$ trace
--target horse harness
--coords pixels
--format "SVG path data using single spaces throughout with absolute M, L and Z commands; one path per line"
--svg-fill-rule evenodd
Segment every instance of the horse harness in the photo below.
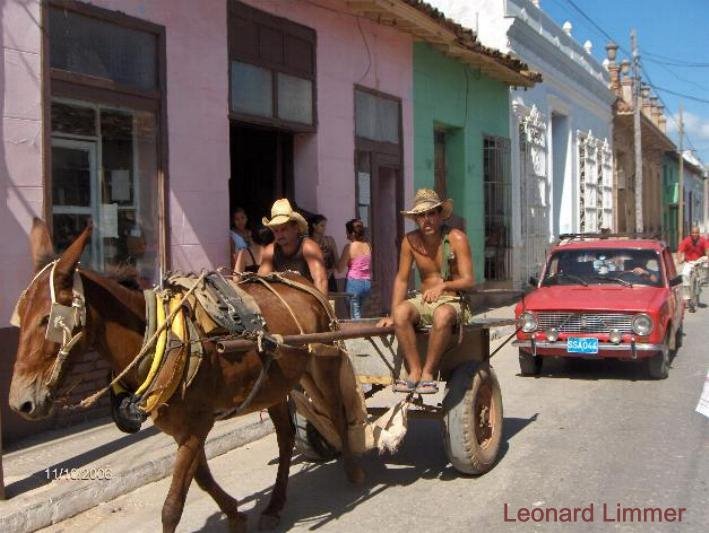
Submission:
M 113 394 L 128 394 L 130 405 L 123 407 L 133 413 L 139 413 L 146 416 L 170 399 L 182 383 L 182 396 L 196 375 L 204 354 L 203 341 L 222 339 L 226 337 L 255 340 L 261 364 L 260 373 L 245 400 L 235 408 L 217 413 L 217 419 L 225 419 L 240 414 L 250 405 L 265 381 L 273 361 L 279 357 L 278 347 L 304 349 L 284 345 L 279 335 L 269 334 L 259 307 L 254 298 L 238 286 L 247 283 L 260 283 L 276 295 L 289 313 L 302 333 L 303 329 L 293 310 L 271 285 L 275 283 L 282 283 L 313 295 L 328 312 L 331 328 L 336 327 L 337 321 L 325 297 L 316 289 L 278 273 L 261 276 L 245 272 L 238 284 L 230 283 L 217 271 L 198 279 L 191 275 L 174 274 L 168 277 L 165 291 L 146 291 L 146 330 L 144 338 L 144 349 L 148 340 L 153 339 L 155 349 L 144 350 L 144 361 L 138 363 L 144 378 L 141 385 L 132 393 L 119 383 L 112 388 Z M 182 303 L 175 303 L 186 289 L 193 295 Z M 177 311 L 170 325 L 166 324 L 167 316 L 164 305 L 173 313 Z M 149 362 L 149 370 L 143 366 Z
M 53 364 L 49 379 L 46 384 L 50 396 L 54 395 L 60 379 L 65 369 L 64 366 L 71 351 L 83 336 L 86 323 L 86 309 L 83 285 L 78 268 L 73 269 L 72 302 L 70 307 L 59 303 L 56 298 L 56 291 L 54 281 L 54 275 L 59 259 L 55 259 L 43 267 L 34 277 L 20 296 L 17 302 L 10 321 L 13 326 L 20 327 L 19 308 L 29 289 L 43 273 L 49 270 L 49 283 L 51 303 L 51 307 L 45 335 L 47 340 L 60 344 L 60 348 Z M 78 332 L 74 333 L 78 327 Z

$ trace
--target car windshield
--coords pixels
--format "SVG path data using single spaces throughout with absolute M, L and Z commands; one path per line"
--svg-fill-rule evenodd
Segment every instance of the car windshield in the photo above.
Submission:
M 660 267 L 660 255 L 652 250 L 630 249 L 592 249 L 579 249 L 559 250 L 552 254 L 548 261 L 545 276 L 542 282 L 542 286 L 566 285 L 617 284 L 623 286 L 630 287 L 638 285 L 659 287 L 663 285 L 663 279 Z

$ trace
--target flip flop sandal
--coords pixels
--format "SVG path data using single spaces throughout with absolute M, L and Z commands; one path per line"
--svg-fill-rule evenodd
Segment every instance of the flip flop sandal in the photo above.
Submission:
M 410 393 L 415 391 L 417 387 L 417 383 L 412 381 L 408 380 L 397 379 L 393 386 L 393 391 L 396 392 L 406 393 Z
M 437 382 L 433 381 L 421 381 L 416 385 L 415 392 L 419 394 L 436 394 L 439 390 Z

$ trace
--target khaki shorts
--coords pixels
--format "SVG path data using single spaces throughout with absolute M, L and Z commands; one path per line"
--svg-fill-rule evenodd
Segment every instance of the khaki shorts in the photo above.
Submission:
M 442 305 L 448 304 L 455 309 L 458 323 L 466 322 L 468 318 L 466 309 L 464 313 L 464 310 L 459 296 L 441 295 L 435 302 L 429 303 L 422 300 L 422 293 L 405 301 L 411 303 L 418 313 L 420 317 L 419 326 L 428 326 L 432 325 L 433 315 L 436 309 Z

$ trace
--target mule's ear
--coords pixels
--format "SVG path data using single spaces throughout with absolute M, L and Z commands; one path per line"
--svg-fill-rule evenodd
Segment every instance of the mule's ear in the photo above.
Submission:
M 54 250 L 46 223 L 37 217 L 34 217 L 32 226 L 29 237 L 31 253 L 34 267 L 36 272 L 43 268 L 47 261 L 54 256 Z
M 62 275 L 67 276 L 72 275 L 86 245 L 89 241 L 92 233 L 93 227 L 92 222 L 88 221 L 86 228 L 82 232 L 69 246 L 61 255 L 56 267 L 57 275 L 62 276 Z

